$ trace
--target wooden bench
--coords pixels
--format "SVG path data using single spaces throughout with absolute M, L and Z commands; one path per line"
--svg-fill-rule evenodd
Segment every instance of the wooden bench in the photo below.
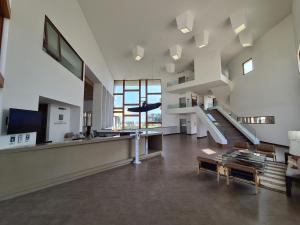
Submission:
M 258 175 L 258 171 L 253 167 L 242 165 L 235 163 L 229 163 L 224 165 L 226 178 L 227 185 L 229 185 L 229 179 L 230 177 L 234 178 L 238 178 L 240 180 L 250 182 L 254 184 L 255 186 L 255 192 L 257 195 L 258 191 L 259 179 Z
M 215 159 L 211 159 L 198 156 L 197 158 L 198 164 L 198 174 L 200 174 L 200 171 L 208 171 L 217 173 L 217 181 L 219 182 L 220 173 L 219 172 L 219 164 Z
M 266 155 L 268 157 L 272 158 L 275 163 L 276 160 L 276 156 L 275 147 L 274 145 L 266 144 L 258 144 L 255 151 L 258 153 Z

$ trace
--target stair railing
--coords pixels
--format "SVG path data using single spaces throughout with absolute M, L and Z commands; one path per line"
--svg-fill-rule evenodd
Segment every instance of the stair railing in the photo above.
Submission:
M 217 104 L 210 108 L 211 109 L 215 109 L 220 108 L 224 110 L 228 115 L 236 121 L 243 127 L 247 130 L 256 138 L 257 138 L 257 134 L 255 129 L 251 126 L 247 124 L 245 124 L 240 121 L 239 120 L 237 115 L 224 106 L 220 104 Z

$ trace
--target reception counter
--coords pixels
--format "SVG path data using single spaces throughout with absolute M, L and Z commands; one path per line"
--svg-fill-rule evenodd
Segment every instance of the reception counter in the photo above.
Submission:
M 132 163 L 135 153 L 134 135 L 111 137 L 105 137 L 88 140 L 81 140 L 20 148 L 0 150 L 0 200 L 8 199 L 17 196 L 32 192 L 41 189 L 76 179 L 110 169 Z M 141 160 L 150 158 L 160 156 L 162 152 L 162 141 L 163 137 L 161 133 L 153 132 L 142 133 L 139 143 L 140 157 Z

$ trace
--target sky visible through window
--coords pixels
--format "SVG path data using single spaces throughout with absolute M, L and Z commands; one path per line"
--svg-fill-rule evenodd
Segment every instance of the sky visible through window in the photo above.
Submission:
M 254 60 L 250 59 L 248 61 L 243 64 L 243 73 L 244 75 L 250 73 L 252 70 L 253 72 L 253 61 Z

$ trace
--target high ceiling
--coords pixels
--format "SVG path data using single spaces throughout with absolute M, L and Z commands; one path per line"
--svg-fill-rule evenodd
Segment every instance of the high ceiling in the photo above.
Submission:
M 180 44 L 183 48 L 182 58 L 176 64 L 176 72 L 180 72 L 189 68 L 192 64 L 195 56 L 205 57 L 209 51 L 220 51 L 222 58 L 222 64 L 225 65 L 238 53 L 243 49 L 237 36 L 232 30 L 229 18 L 230 15 L 240 9 L 246 9 L 248 28 L 253 33 L 254 41 L 278 23 L 285 17 L 291 13 L 292 5 L 292 0 L 122 0 L 78 0 L 83 11 L 101 49 L 115 79 L 146 78 L 150 78 L 156 76 L 164 76 L 165 72 L 165 64 L 173 61 L 169 54 L 169 48 L 176 44 Z M 184 35 L 177 30 L 175 17 L 190 9 L 195 15 L 195 20 L 193 32 Z M 193 33 L 203 29 L 210 30 L 210 38 L 208 46 L 200 49 L 195 47 Z M 132 50 L 135 45 L 142 45 L 145 49 L 145 57 L 139 62 L 134 61 L 132 55 Z

